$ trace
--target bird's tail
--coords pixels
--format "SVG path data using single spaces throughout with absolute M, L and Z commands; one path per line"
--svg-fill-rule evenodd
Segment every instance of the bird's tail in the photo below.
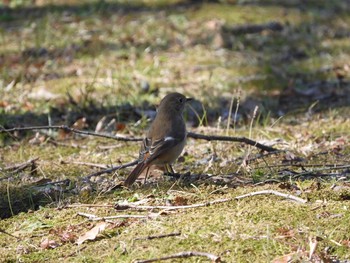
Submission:
M 137 165 L 129 175 L 124 182 L 124 186 L 128 187 L 132 185 L 148 165 L 144 162 L 141 162 L 137 164 Z

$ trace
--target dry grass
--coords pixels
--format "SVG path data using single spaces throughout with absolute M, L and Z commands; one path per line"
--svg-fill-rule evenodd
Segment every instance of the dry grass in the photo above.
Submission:
M 186 113 L 189 129 L 199 133 L 248 137 L 284 151 L 274 154 L 263 155 L 256 149 L 241 144 L 188 140 L 186 150 L 174 169 L 182 174 L 192 172 L 182 180 L 154 178 L 146 185 L 129 190 L 114 187 L 122 180 L 129 169 L 97 177 L 89 184 L 79 179 L 99 169 L 69 162 L 82 162 L 109 165 L 129 162 L 137 157 L 138 143 L 126 143 L 91 137 L 82 137 L 55 131 L 36 135 L 32 132 L 13 134 L 0 133 L 0 169 L 38 157 L 37 165 L 14 174 L 0 170 L 0 191 L 0 217 L 12 216 L 0 222 L 0 253 L 4 262 L 131 262 L 136 259 L 152 258 L 189 250 L 208 252 L 218 255 L 226 262 L 271 262 L 281 256 L 285 263 L 289 253 L 293 262 L 337 259 L 350 260 L 349 211 L 349 168 L 340 169 L 339 165 L 349 165 L 349 113 L 349 49 L 347 45 L 349 26 L 349 12 L 343 1 L 302 3 L 295 1 L 262 1 L 258 3 L 232 4 L 203 3 L 186 5 L 186 1 L 138 1 L 129 6 L 126 1 L 84 2 L 65 1 L 66 6 L 50 5 L 48 0 L 33 8 L 18 1 L 11 1 L 12 11 L 0 12 L 1 33 L 0 82 L 0 127 L 58 124 L 72 125 L 85 116 L 87 122 L 79 128 L 93 130 L 103 117 L 116 120 L 119 135 L 142 136 L 161 96 L 171 91 L 180 91 L 199 100 Z M 73 242 L 96 224 L 76 214 L 82 212 L 105 216 L 123 213 L 110 208 L 66 208 L 67 203 L 114 204 L 122 201 L 135 202 L 148 199 L 148 204 L 193 204 L 263 190 L 272 189 L 309 199 L 308 204 L 302 205 L 274 196 L 258 196 L 207 207 L 161 214 L 155 218 L 118 220 L 94 240 L 78 246 Z M 240 25 L 266 23 L 272 21 L 280 22 L 284 29 L 280 32 L 265 30 L 256 34 L 243 34 L 230 39 L 220 39 L 220 25 L 234 27 Z M 150 240 L 134 240 L 140 237 L 169 233 L 179 231 L 181 236 Z M 55 249 L 41 248 L 45 237 L 59 245 Z M 190 258 L 187 262 L 206 262 L 205 258 Z M 236 115 L 235 110 L 238 96 L 241 101 Z M 316 244 L 316 248 L 310 260 L 311 246 Z M 258 104 L 259 110 L 253 119 L 253 111 Z M 49 184 L 63 179 L 63 184 Z M 115 145 L 111 150 L 102 147 Z M 229 116 L 238 118 L 228 121 Z

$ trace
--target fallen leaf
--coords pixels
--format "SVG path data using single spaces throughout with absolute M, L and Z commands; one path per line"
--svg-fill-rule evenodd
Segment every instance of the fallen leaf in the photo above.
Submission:
M 98 235 L 99 234 L 105 230 L 108 224 L 107 222 L 102 222 L 98 224 L 90 230 L 85 233 L 84 235 L 80 236 L 76 242 L 79 245 L 88 240 L 95 240 Z
M 79 119 L 71 126 L 76 129 L 81 130 L 86 127 L 87 127 L 87 124 L 86 119 L 87 118 L 83 117 Z
M 126 127 L 127 126 L 123 123 L 116 123 L 116 130 L 119 131 L 123 131 Z
M 59 245 L 56 241 L 52 240 L 50 240 L 47 238 L 46 238 L 41 242 L 40 247 L 43 249 L 53 249 L 59 246 Z
M 173 202 L 175 206 L 187 205 L 188 201 L 187 203 L 188 200 L 185 198 L 180 196 L 176 196 L 174 199 L 174 202 Z
M 350 248 L 350 240 L 345 240 L 341 241 L 341 244 L 349 248 Z
M 95 133 L 96 131 L 97 133 L 102 131 L 105 125 L 105 124 L 107 117 L 105 116 L 101 118 L 98 122 L 95 129 Z
M 9 104 L 7 101 L 0 101 L 0 108 L 6 108 Z
M 318 243 L 316 238 L 312 237 L 309 237 L 309 244 L 310 248 L 309 255 L 309 260 L 311 260 L 316 249 Z
M 300 262 L 296 260 L 300 260 L 302 258 L 302 254 L 304 254 L 299 252 L 295 252 L 293 253 L 287 254 L 280 257 L 276 258 L 271 262 L 274 263 L 283 263 L 296 262 Z

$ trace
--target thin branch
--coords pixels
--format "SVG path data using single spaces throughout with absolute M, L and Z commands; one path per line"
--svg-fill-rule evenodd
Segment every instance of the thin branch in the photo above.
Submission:
M 261 144 L 253 140 L 249 139 L 245 137 L 237 137 L 225 136 L 211 135 L 207 135 L 199 134 L 191 132 L 188 132 L 187 137 L 195 139 L 201 139 L 209 141 L 223 141 L 240 142 L 253 146 L 265 151 L 270 152 L 278 151 L 279 150 L 272 147 Z
M 121 205 L 117 204 L 115 207 L 116 210 L 124 210 L 128 209 L 147 210 L 157 209 L 172 210 L 187 209 L 201 207 L 209 206 L 214 204 L 228 202 L 233 200 L 233 198 L 227 198 L 225 199 L 220 199 L 203 203 L 190 205 L 176 206 L 155 206 L 139 205 L 135 205 L 131 204 Z
M 11 234 L 2 229 L 0 229 L 0 233 L 2 233 L 14 238 L 18 240 L 18 241 L 22 239 L 21 238 L 17 236 Z
M 117 170 L 132 166 L 138 163 L 138 161 L 136 160 L 132 162 L 131 162 L 118 166 L 113 167 L 103 170 L 90 174 L 84 177 L 83 176 L 83 181 L 87 180 L 87 181 L 92 177 L 97 176 L 108 173 L 111 173 Z
M 181 232 L 176 232 L 172 233 L 159 235 L 152 235 L 144 237 L 135 238 L 134 240 L 149 240 L 161 238 L 176 236 L 180 236 L 181 234 Z
M 1 171 L 14 171 L 12 170 L 18 171 L 22 170 L 30 166 L 39 159 L 39 157 L 35 157 L 37 158 L 30 159 L 27 161 L 19 164 L 11 165 L 13 166 L 8 166 L 2 169 L 1 167 L 0 170 Z
M 83 131 L 78 129 L 72 128 L 66 125 L 55 125 L 51 126 L 42 126 L 22 127 L 18 127 L 7 129 L 0 128 L 0 133 L 4 132 L 9 133 L 17 131 L 36 130 L 57 129 L 63 129 L 63 130 L 79 134 L 85 135 L 89 135 L 99 137 L 112 139 L 120 141 L 142 141 L 142 138 L 131 138 L 120 136 L 116 136 L 112 135 L 104 134 L 88 131 Z
M 66 161 L 62 160 L 61 159 L 60 164 L 70 164 L 83 165 L 91 167 L 99 168 L 104 169 L 108 169 L 108 166 L 102 164 L 98 164 L 86 162 L 70 161 Z
M 330 167 L 326 167 L 318 169 L 316 169 L 312 171 L 308 171 L 300 173 L 297 173 L 297 174 L 293 176 L 293 178 L 297 178 L 305 175 L 311 175 L 315 173 L 323 171 L 336 170 L 349 169 L 350 167 L 350 165 L 342 165 L 344 166 Z
M 87 217 L 89 220 L 94 221 L 108 220 L 113 219 L 130 218 L 149 218 L 153 216 L 137 215 L 117 215 L 113 216 L 99 217 L 95 215 L 91 214 L 84 213 L 82 212 L 78 212 L 78 215 L 85 217 Z
M 270 194 L 278 196 L 295 201 L 301 203 L 307 203 L 307 200 L 300 198 L 290 194 L 286 194 L 273 190 L 262 190 L 264 191 L 259 191 L 250 193 L 243 195 L 235 197 L 236 201 L 237 200 L 248 197 L 259 195 L 263 195 Z
M 323 167 L 320 169 L 316 171 L 318 171 L 329 170 L 327 169 L 333 170 L 350 168 L 350 165 L 346 164 L 312 164 L 294 163 L 285 163 L 283 164 L 278 164 L 270 165 L 269 167 L 273 168 L 288 167 L 297 167 L 301 168 L 310 167 L 312 168 L 317 167 Z M 256 166 L 255 169 L 267 168 L 265 166 Z M 311 170 L 310 172 L 312 172 Z
M 115 209 L 118 210 L 125 210 L 130 209 L 143 210 L 162 209 L 166 211 L 172 210 L 187 209 L 210 206 L 215 204 L 222 203 L 231 202 L 229 201 L 237 200 L 248 197 L 259 195 L 266 195 L 270 194 L 278 196 L 298 202 L 303 204 L 307 203 L 307 200 L 298 197 L 290 194 L 286 194 L 273 190 L 264 190 L 262 191 L 254 192 L 239 196 L 231 198 L 219 199 L 216 200 L 203 203 L 189 205 L 177 206 L 153 206 L 141 205 L 125 204 L 127 205 L 121 204 L 123 205 L 116 204 Z
M 0 181 L 8 179 L 12 177 L 13 175 L 18 173 L 29 167 L 31 167 L 31 171 L 30 172 L 31 174 L 35 172 L 36 170 L 35 162 L 40 159 L 39 158 L 38 156 L 37 158 L 31 159 L 23 163 L 14 165 L 12 166 L 8 166 L 4 168 L 0 168 L 0 172 L 4 172 L 7 171 L 6 175 L 2 177 L 0 177 Z
M 107 205 L 99 204 L 72 204 L 64 206 L 66 208 L 80 208 L 84 207 L 91 208 L 110 208 L 116 206 L 114 205 L 109 205 L 105 204 Z
M 84 135 L 88 135 L 106 138 L 112 139 L 120 141 L 142 141 L 142 138 L 131 138 L 98 133 L 89 131 L 84 131 L 77 129 L 69 127 L 66 125 L 55 125 L 51 126 L 43 126 L 21 127 L 17 127 L 8 129 L 0 128 L 0 133 L 4 132 L 9 133 L 16 131 L 36 130 L 55 129 L 62 129 L 71 132 Z M 242 137 L 219 136 L 217 135 L 205 135 L 189 132 L 187 136 L 194 139 L 202 139 L 210 141 L 214 140 L 217 141 L 225 141 L 240 142 L 248 144 L 258 148 L 265 151 L 269 152 L 278 151 L 275 148 L 261 144 L 248 138 Z
M 178 258 L 200 257 L 205 257 L 212 261 L 213 262 L 222 262 L 219 256 L 216 256 L 216 255 L 204 252 L 190 251 L 186 251 L 182 252 L 167 256 L 163 257 L 150 259 L 146 260 L 136 260 L 135 263 L 149 263 L 154 262 L 161 261 Z

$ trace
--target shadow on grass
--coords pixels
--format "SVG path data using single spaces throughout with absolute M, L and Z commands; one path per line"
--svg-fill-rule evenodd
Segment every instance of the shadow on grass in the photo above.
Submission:
M 65 195 L 61 190 L 61 187 L 57 186 L 53 186 L 47 185 L 37 186 L 30 184 L 25 184 L 21 183 L 17 185 L 13 185 L 12 183 L 8 183 L 8 186 L 6 183 L 2 182 L 0 186 L 0 219 L 8 218 L 21 212 L 25 212 L 37 210 L 41 206 L 45 206 L 49 204 L 63 200 Z
M 263 0 L 261 1 L 241 1 L 243 5 L 264 7 L 283 7 L 286 13 L 291 9 L 296 9 L 308 15 L 308 20 L 297 23 L 290 21 L 282 24 L 282 30 L 276 32 L 267 30 L 255 33 L 234 34 L 230 36 L 223 36 L 225 50 L 230 51 L 257 54 L 258 60 L 258 69 L 256 74 L 266 76 L 263 80 L 254 80 L 255 91 L 242 103 L 239 114 L 248 116 L 257 104 L 265 114 L 272 113 L 277 116 L 299 110 L 306 112 L 313 104 L 317 105 L 312 109 L 322 111 L 332 108 L 349 107 L 350 103 L 350 91 L 349 74 L 342 61 L 337 65 L 333 61 L 324 66 L 327 57 L 333 57 L 341 54 L 350 55 L 350 50 L 346 42 L 350 36 L 350 27 L 345 24 L 341 26 L 333 22 L 342 17 L 346 20 L 350 18 L 350 1 L 307 1 L 289 0 L 283 1 Z M 21 7 L 13 9 L 0 8 L 0 23 L 5 25 L 23 26 L 31 21 L 55 14 L 63 15 L 72 14 L 79 16 L 83 19 L 94 15 L 97 19 L 107 18 L 112 14 L 122 15 L 147 13 L 156 15 L 162 12 L 169 13 L 194 12 L 211 1 L 186 1 L 173 4 L 150 6 L 142 3 L 138 4 L 107 3 L 102 0 L 92 4 L 64 5 L 54 5 L 39 7 Z M 119 45 L 98 39 L 70 43 L 65 46 L 43 47 L 28 49 L 19 54 L 3 54 L 0 61 L 2 67 L 10 67 L 13 63 L 22 64 L 43 63 L 47 60 L 60 59 L 71 62 L 74 57 L 85 56 L 93 57 L 102 53 L 123 50 L 127 53 L 130 48 L 142 50 L 153 43 L 130 42 L 125 45 Z M 84 107 L 76 107 L 61 109 L 53 108 L 50 117 L 54 124 L 63 124 L 72 125 L 79 117 L 86 117 L 89 127 L 95 127 L 98 120 L 107 115 L 117 118 L 119 122 L 133 123 L 141 118 L 140 114 L 130 105 L 116 105 L 112 107 L 102 107 L 92 103 Z M 43 194 L 33 195 L 30 186 L 11 188 L 9 197 L 6 187 L 2 187 L 0 193 L 1 217 L 11 216 L 11 212 L 8 197 L 13 200 L 12 207 L 14 214 L 29 208 L 35 209 L 40 205 L 52 202 L 52 197 Z M 48 125 L 48 114 L 27 112 L 19 114 L 2 113 L 0 119 L 0 125 L 7 127 L 44 125 Z M 207 112 L 208 122 L 215 122 L 223 113 L 223 107 L 228 108 L 230 102 L 218 97 L 221 107 Z M 338 40 L 340 46 L 333 48 L 322 43 L 327 41 Z M 206 49 L 213 50 L 212 41 L 199 41 Z M 157 51 L 166 51 L 171 45 L 155 45 Z M 28 75 L 23 78 L 28 82 L 35 81 L 39 76 Z M 315 63 L 303 63 L 313 59 Z M 244 82 L 241 87 L 249 87 Z M 191 121 L 197 117 L 190 115 Z M 255 105 L 251 108 L 248 104 Z M 224 25 L 229 27 L 234 25 Z

